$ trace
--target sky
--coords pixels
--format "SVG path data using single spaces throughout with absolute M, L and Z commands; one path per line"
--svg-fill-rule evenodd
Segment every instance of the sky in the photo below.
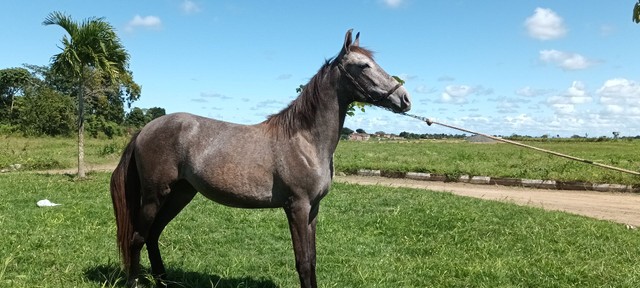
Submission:
M 345 32 L 351 28 L 361 33 L 360 44 L 376 52 L 375 59 L 388 73 L 402 77 L 413 102 L 411 113 L 492 135 L 611 136 L 615 130 L 622 136 L 640 135 L 640 39 L 640 25 L 630 21 L 635 0 L 615 1 L 539 1 L 395 0 L 263 1 L 147 0 L 138 1 L 34 0 L 30 1 L 6 0 L 0 6 L 0 70 L 25 64 L 46 65 L 58 49 L 65 30 L 56 26 L 43 26 L 42 21 L 53 11 L 65 12 L 78 21 L 91 17 L 102 17 L 113 25 L 130 56 L 130 68 L 136 82 L 142 86 L 141 99 L 133 104 L 141 108 L 162 107 L 168 112 L 186 112 L 242 124 L 254 124 L 281 110 L 296 97 L 296 88 L 310 79 L 326 60 L 337 55 L 343 43 Z M 369 108 L 346 120 L 345 126 L 354 130 L 361 128 L 368 132 L 462 133 L 448 128 L 429 126 L 417 120 L 376 108 Z

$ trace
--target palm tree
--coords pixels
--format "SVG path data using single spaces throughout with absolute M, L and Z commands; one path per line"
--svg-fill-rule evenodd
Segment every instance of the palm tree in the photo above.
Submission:
M 126 81 L 131 81 L 132 77 L 128 68 L 129 55 L 121 43 L 112 26 L 102 18 L 89 18 L 80 23 L 73 21 L 70 16 L 60 12 L 52 12 L 43 20 L 43 25 L 57 25 L 63 28 L 68 34 L 63 37 L 62 42 L 61 52 L 52 57 L 52 70 L 56 73 L 67 76 L 77 81 L 78 118 L 78 178 L 85 178 L 84 157 L 84 98 L 90 88 L 86 81 L 97 73 L 112 83 Z

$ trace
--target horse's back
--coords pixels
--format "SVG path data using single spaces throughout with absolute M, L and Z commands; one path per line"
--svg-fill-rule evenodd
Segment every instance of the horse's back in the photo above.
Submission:
M 242 125 L 203 117 L 187 113 L 174 113 L 155 119 L 142 129 L 137 140 L 136 156 L 138 160 L 138 167 L 150 181 L 167 185 L 180 180 L 186 180 L 200 192 L 209 198 L 227 205 L 249 207 L 275 206 L 282 200 L 272 193 L 276 171 L 271 139 L 268 132 L 260 125 Z

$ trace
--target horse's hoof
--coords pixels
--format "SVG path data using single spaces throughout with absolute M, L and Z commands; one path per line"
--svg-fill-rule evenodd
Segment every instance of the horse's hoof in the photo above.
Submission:
M 137 288 L 138 286 L 138 278 L 134 278 L 136 279 L 131 279 L 127 281 L 127 283 L 126 287 L 133 288 Z
M 164 288 L 168 287 L 168 285 L 166 279 L 166 273 L 164 272 L 157 274 L 154 275 L 154 282 L 156 287 L 160 288 Z

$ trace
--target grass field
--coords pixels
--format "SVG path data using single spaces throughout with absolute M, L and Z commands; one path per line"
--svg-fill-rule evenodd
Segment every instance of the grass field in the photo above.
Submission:
M 341 141 L 334 158 L 336 170 L 354 174 L 358 169 L 371 169 L 406 172 L 424 172 L 449 175 L 456 179 L 458 175 L 485 176 L 515 178 L 540 179 L 602 183 L 640 184 L 640 177 L 594 166 L 507 144 L 481 144 L 462 141 L 428 141 L 394 142 L 374 142 Z M 610 141 L 608 142 L 536 142 L 527 144 L 586 159 L 635 171 L 640 171 L 640 141 Z
M 419 190 L 382 187 L 335 184 L 322 204 L 318 229 L 318 280 L 321 287 L 640 287 L 640 231 L 627 229 L 622 225 L 568 214 Z M 120 287 L 122 283 L 115 243 L 115 229 L 108 189 L 108 173 L 90 174 L 89 180 L 77 181 L 67 175 L 41 175 L 29 173 L 7 173 L 0 175 L 0 225 L 3 234 L 0 243 L 0 287 Z M 180 282 L 176 287 L 297 287 L 297 281 L 289 235 L 284 214 L 281 210 L 248 210 L 227 208 L 198 196 L 168 227 L 160 241 L 170 279 Z M 63 206 L 38 209 L 34 202 L 46 198 Z
M 21 164 L 24 170 L 40 170 L 55 169 L 77 167 L 77 140 L 74 138 L 54 138 L 48 137 L 34 138 L 30 138 L 7 136 L 0 135 L 0 169 L 7 168 L 11 165 L 16 164 Z M 110 163 L 117 161 L 123 148 L 127 144 L 128 138 L 118 138 L 110 140 L 87 137 L 85 140 L 85 163 L 98 164 Z
M 357 141 L 341 141 L 335 154 L 335 170 L 353 174 L 359 169 L 375 169 L 404 172 L 425 172 L 448 175 L 452 178 L 462 175 L 573 181 L 581 181 L 595 183 L 640 184 L 640 177 L 594 166 L 506 144 L 476 144 L 463 141 L 426 141 L 397 142 Z M 0 170 L 16 163 L 23 164 L 24 170 L 40 170 L 76 167 L 76 139 L 64 138 L 24 138 L 0 136 L 5 140 L 0 146 Z M 536 142 L 528 144 L 590 160 L 635 171 L 640 171 L 640 141 L 621 141 L 598 142 Z M 127 137 L 110 140 L 87 139 L 85 151 L 87 163 L 94 165 L 118 161 L 121 150 L 128 141 Z

